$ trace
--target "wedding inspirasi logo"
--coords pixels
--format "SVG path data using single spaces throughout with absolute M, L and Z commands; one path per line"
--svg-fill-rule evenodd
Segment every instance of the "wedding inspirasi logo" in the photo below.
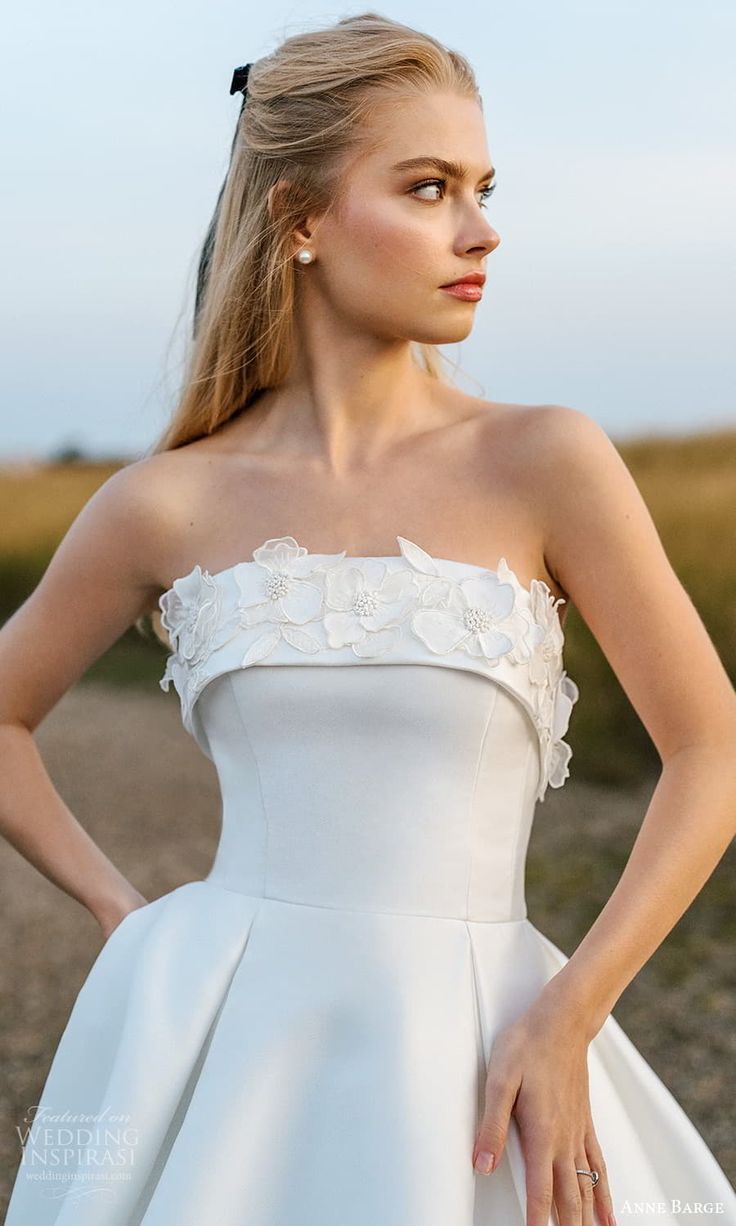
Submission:
M 22 1147 L 21 1162 L 26 1178 L 46 1184 L 42 1194 L 49 1199 L 65 1197 L 75 1200 L 92 1193 L 114 1196 L 114 1185 L 130 1179 L 139 1135 L 128 1114 L 114 1112 L 108 1107 L 94 1114 L 53 1111 L 37 1104 L 28 1108 L 21 1125 L 15 1127 Z

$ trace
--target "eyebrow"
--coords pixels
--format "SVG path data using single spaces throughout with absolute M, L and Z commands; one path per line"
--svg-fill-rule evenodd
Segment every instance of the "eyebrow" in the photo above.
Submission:
M 394 165 L 391 169 L 398 172 L 417 169 L 430 165 L 434 165 L 446 176 L 459 179 L 465 178 L 468 172 L 462 164 L 431 155 L 425 155 L 404 160 Z M 493 179 L 497 173 L 495 167 L 490 167 L 478 180 Z

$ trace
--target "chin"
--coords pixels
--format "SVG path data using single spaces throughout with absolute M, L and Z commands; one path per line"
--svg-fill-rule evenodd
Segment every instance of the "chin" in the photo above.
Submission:
M 432 327 L 418 328 L 412 333 L 412 340 L 421 343 L 440 345 L 456 343 L 465 339 L 472 331 L 475 318 L 471 317 L 464 321 L 458 321 L 451 323 L 446 322 L 440 326 L 435 319 Z

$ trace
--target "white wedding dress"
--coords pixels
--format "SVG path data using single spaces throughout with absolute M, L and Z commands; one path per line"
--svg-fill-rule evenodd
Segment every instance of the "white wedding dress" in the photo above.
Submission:
M 503 558 L 496 569 L 433 557 L 401 536 L 397 556 L 312 555 L 289 536 L 267 541 L 246 560 L 213 575 L 197 566 L 160 598 L 173 649 L 160 684 L 179 693 L 184 725 L 217 769 L 222 795 L 222 834 L 210 872 L 129 913 L 104 943 L 81 988 L 57 1048 L 15 1180 L 6 1226 L 518 1226 L 526 1224 L 525 1164 L 520 1131 L 513 1117 L 501 1165 L 490 1177 L 474 1173 L 471 1156 L 482 1107 L 486 1062 L 497 1031 L 522 1013 L 568 958 L 527 919 L 523 871 L 536 803 L 568 777 L 569 747 L 562 738 L 579 691 L 564 669 L 558 603 L 542 580 L 524 588 Z M 736 1225 L 736 1192 L 681 1107 L 610 1014 L 588 1049 L 591 1110 L 608 1169 L 619 1225 L 706 1220 Z

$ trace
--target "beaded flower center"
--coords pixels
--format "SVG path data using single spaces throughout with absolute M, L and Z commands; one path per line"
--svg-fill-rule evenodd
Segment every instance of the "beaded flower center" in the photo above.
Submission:
M 469 632 L 478 633 L 486 632 L 491 629 L 493 623 L 493 619 L 490 613 L 486 610 L 474 606 L 466 609 L 463 613 L 463 623 L 465 627 Z
M 269 599 L 273 601 L 284 597 L 288 593 L 290 586 L 290 576 L 282 572 L 269 574 L 266 583 L 266 589 Z
M 353 603 L 352 608 L 353 613 L 358 617 L 363 617 L 372 616 L 378 608 L 379 602 L 374 592 L 367 590 L 363 590 L 357 594 Z

